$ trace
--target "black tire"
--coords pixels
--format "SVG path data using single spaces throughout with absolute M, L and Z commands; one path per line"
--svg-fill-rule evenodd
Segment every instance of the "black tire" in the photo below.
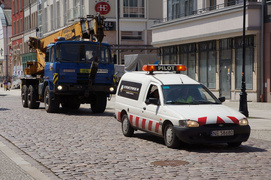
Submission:
M 48 85 L 45 89 L 44 96 L 44 100 L 45 110 L 49 113 L 53 113 L 58 112 L 59 108 L 59 103 L 56 97 L 55 97 L 54 101 L 50 95 L 49 91 L 49 87 Z
M 91 109 L 93 113 L 103 113 L 105 111 L 107 102 L 107 97 L 105 93 L 97 93 L 94 98 L 93 101 L 92 103 L 91 101 Z
M 132 137 L 134 134 L 134 130 L 130 123 L 129 119 L 128 118 L 127 114 L 126 114 L 122 116 L 122 131 L 124 136 L 128 137 Z
M 23 85 L 21 92 L 21 96 L 23 108 L 24 106 L 25 108 L 28 107 L 28 103 L 27 96 L 28 89 L 26 85 Z
M 238 147 L 243 143 L 241 142 L 229 142 L 228 145 L 230 147 Z
M 30 85 L 28 89 L 27 100 L 28 98 L 28 107 L 31 109 L 37 109 L 39 108 L 40 102 L 36 102 L 38 101 L 38 93 L 36 89 L 31 85 Z
M 174 132 L 173 125 L 171 124 L 167 124 L 164 130 L 164 141 L 166 146 L 170 148 L 179 148 L 181 143 L 180 141 L 177 137 Z

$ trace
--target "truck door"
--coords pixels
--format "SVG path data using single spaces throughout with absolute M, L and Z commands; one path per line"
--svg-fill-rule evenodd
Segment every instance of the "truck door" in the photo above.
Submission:
M 161 108 L 160 104 L 161 104 L 160 98 L 162 94 L 160 89 L 158 88 L 161 86 L 154 84 L 150 84 L 147 93 L 145 97 L 145 103 L 143 103 L 142 112 L 143 119 L 142 122 L 142 128 L 153 133 L 160 134 L 162 134 L 162 125 L 158 124 L 160 123 L 160 112 Z
M 46 60 L 45 67 L 45 71 L 44 73 L 45 77 L 44 77 L 46 82 L 47 80 L 49 85 L 50 90 L 52 90 L 54 82 L 53 81 L 54 77 L 56 70 L 55 72 L 55 67 L 54 58 L 55 52 L 53 47 L 51 47 L 46 51 L 46 55 L 45 62 Z

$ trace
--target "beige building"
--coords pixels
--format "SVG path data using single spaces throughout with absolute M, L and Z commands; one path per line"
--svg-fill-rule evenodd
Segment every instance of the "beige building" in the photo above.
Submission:
M 242 69 L 242 43 L 243 21 L 243 1 L 235 0 L 231 1 L 213 0 L 205 0 L 201 1 L 195 0 L 163 0 L 163 20 L 152 26 L 152 45 L 161 49 L 161 58 L 163 63 L 180 63 L 184 64 L 188 67 L 186 74 L 202 83 L 211 89 L 217 97 L 222 96 L 232 100 L 239 100 L 240 96 Z M 246 61 L 245 68 L 247 96 L 248 101 L 260 101 L 262 92 L 262 81 L 260 80 L 262 71 L 261 62 L 262 62 L 261 53 L 261 30 L 262 26 L 261 22 L 261 2 L 256 1 L 247 1 L 246 12 L 246 24 L 245 28 L 246 38 Z
M 151 27 L 154 23 L 154 21 L 162 19 L 162 0 L 39 0 L 38 5 L 38 26 L 39 28 L 38 37 L 43 37 L 61 29 L 79 20 L 80 17 L 86 17 L 86 15 L 94 15 L 98 12 L 106 18 L 105 23 L 106 30 L 105 35 L 104 42 L 110 44 L 114 54 L 118 56 L 118 64 L 122 64 L 124 55 L 127 54 L 142 54 L 157 53 L 157 48 L 154 48 L 151 44 L 152 38 Z

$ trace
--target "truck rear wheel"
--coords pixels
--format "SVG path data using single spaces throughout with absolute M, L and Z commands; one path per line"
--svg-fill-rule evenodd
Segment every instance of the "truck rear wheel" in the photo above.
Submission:
M 21 92 L 22 103 L 23 107 L 28 107 L 28 103 L 27 96 L 28 89 L 26 85 L 23 85 Z
M 38 93 L 36 89 L 31 85 L 30 85 L 28 89 L 27 99 L 28 101 L 27 100 L 28 104 L 28 107 L 31 109 L 38 109 L 40 104 L 41 103 L 36 101 L 38 101 Z
M 91 108 L 93 113 L 103 113 L 105 110 L 107 102 L 107 97 L 105 93 L 97 93 L 95 96 L 94 100 L 93 101 L 92 103 L 91 101 Z
M 53 113 L 58 112 L 59 108 L 59 103 L 57 99 L 55 97 L 54 101 L 53 99 L 50 95 L 49 91 L 49 87 L 48 85 L 45 89 L 44 98 L 45 110 L 49 113 Z

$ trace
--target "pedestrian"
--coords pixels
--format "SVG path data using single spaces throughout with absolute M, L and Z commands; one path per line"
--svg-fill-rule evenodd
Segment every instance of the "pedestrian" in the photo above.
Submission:
M 4 84 L 4 91 L 7 91 L 7 81 L 5 79 Z
M 11 83 L 12 82 L 8 81 L 7 86 L 7 90 L 9 90 L 10 92 L 11 87 Z

